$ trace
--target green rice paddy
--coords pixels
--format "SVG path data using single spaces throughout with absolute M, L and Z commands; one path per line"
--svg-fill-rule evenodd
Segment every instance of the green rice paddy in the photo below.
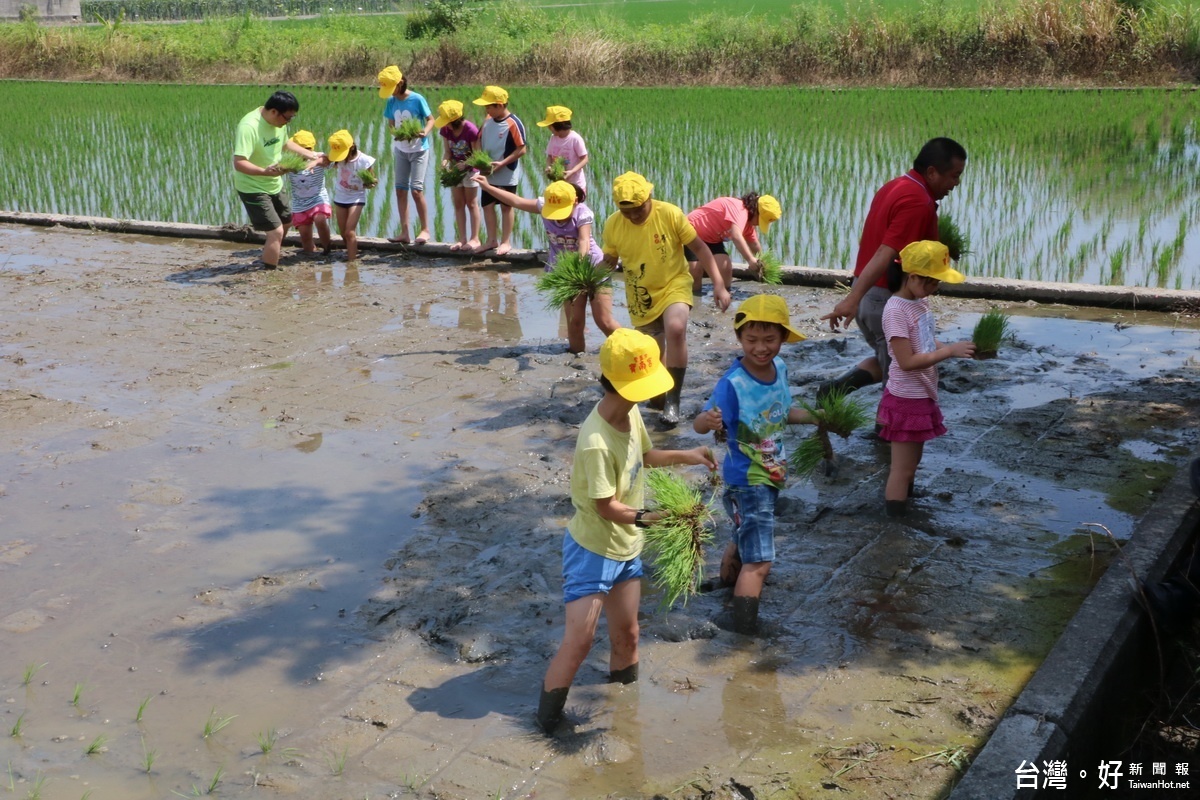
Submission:
M 655 183 L 655 196 L 689 210 L 717 196 L 769 191 L 781 201 L 784 215 L 763 242 L 787 264 L 850 269 L 863 219 L 876 188 L 907 169 L 920 145 L 931 136 L 948 135 L 964 144 L 970 156 L 962 184 L 941 205 L 970 239 L 972 252 L 958 266 L 966 275 L 1191 289 L 1200 287 L 1200 151 L 1197 94 L 1192 90 L 877 90 L 678 88 L 674 89 L 510 88 L 512 110 L 526 122 L 530 147 L 518 192 L 530 197 L 544 189 L 542 171 L 549 134 L 533 125 L 548 104 L 567 105 L 590 150 L 589 201 L 601 221 L 614 210 L 606 190 L 613 176 L 632 168 Z M 246 222 L 232 186 L 231 145 L 234 124 L 244 113 L 261 104 L 274 88 L 0 82 L 0 152 L 0 184 L 7 188 L 4 206 L 18 210 L 211 224 Z M 371 194 L 358 231 L 363 236 L 394 234 L 397 218 L 387 129 L 375 87 L 295 87 L 302 109 L 289 130 L 310 129 L 321 143 L 334 129 L 349 128 L 363 151 L 379 158 L 380 189 Z M 435 239 L 452 240 L 453 215 L 448 190 L 438 185 L 432 162 L 426 181 Z M 477 123 L 483 112 L 470 104 L 482 87 L 414 87 L 434 106 L 446 99 L 461 99 Z M 540 220 L 518 214 L 515 245 L 544 246 Z

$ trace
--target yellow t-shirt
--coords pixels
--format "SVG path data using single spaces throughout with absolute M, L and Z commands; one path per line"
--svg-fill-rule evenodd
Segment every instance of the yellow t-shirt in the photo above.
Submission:
M 692 305 L 692 281 L 683 247 L 697 238 L 697 233 L 679 207 L 653 199 L 649 218 L 639 226 L 631 223 L 618 211 L 606 221 L 603 236 L 603 250 L 606 255 L 618 257 L 623 264 L 628 310 L 634 326 L 643 326 L 659 318 L 670 304 L 681 302 Z
M 643 506 L 644 488 L 643 454 L 653 447 L 636 404 L 629 412 L 630 432 L 619 431 L 602 418 L 596 406 L 581 426 L 576 446 L 571 476 L 571 498 L 576 512 L 567 526 L 571 536 L 579 545 L 592 552 L 614 560 L 627 561 L 639 556 L 643 543 L 642 531 L 635 526 L 618 524 L 602 518 L 597 511 L 595 500 L 610 498 L 639 509 Z

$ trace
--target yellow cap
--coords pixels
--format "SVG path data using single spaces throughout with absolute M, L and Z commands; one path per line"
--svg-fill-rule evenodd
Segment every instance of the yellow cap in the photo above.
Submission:
M 570 121 L 572 117 L 572 111 L 568 108 L 561 106 L 550 106 L 546 108 L 546 118 L 536 123 L 538 127 L 548 127 L 556 123 Z
M 661 364 L 659 346 L 651 336 L 628 328 L 619 328 L 607 337 L 600 350 L 600 364 L 602 373 L 624 399 L 636 403 L 664 393 L 673 387 L 674 381 L 667 369 Z
M 965 281 L 965 276 L 950 266 L 950 258 L 947 246 L 938 241 L 924 240 L 911 243 L 900 251 L 901 267 L 905 273 L 924 276 L 948 283 L 961 283 Z
M 306 130 L 300 130 L 290 137 L 291 141 L 304 148 L 310 150 L 314 150 L 316 146 L 316 140 L 314 134 Z
M 771 223 L 781 218 L 781 208 L 779 203 L 773 196 L 767 195 L 759 197 L 757 206 L 759 219 L 758 224 L 758 228 L 763 234 L 767 233 L 768 228 Z
M 403 77 L 402 73 L 396 65 L 390 65 L 379 72 L 377 78 L 380 85 L 379 94 L 380 98 L 388 98 L 393 94 L 398 84 L 402 81 Z
M 640 174 L 633 172 L 626 172 L 615 179 L 613 183 L 613 200 L 619 206 L 629 207 L 642 206 L 650 197 L 654 186 Z
M 438 113 L 434 123 L 435 128 L 442 128 L 463 117 L 463 105 L 460 101 L 454 100 L 447 100 L 440 104 L 437 109 Z
M 543 194 L 544 201 L 541 214 L 544 218 L 557 221 L 565 219 L 571 215 L 577 196 L 575 187 L 564 181 L 557 181 L 548 185 Z
M 791 327 L 787 305 L 783 298 L 777 295 L 769 294 L 759 294 L 750 297 L 739 306 L 734 317 L 734 329 L 738 330 L 749 322 L 773 323 L 782 326 L 788 333 L 785 341 L 789 343 L 804 341 L 806 337 Z
M 493 104 L 507 104 L 509 97 L 508 92 L 502 88 L 497 86 L 486 86 L 483 91 L 481 97 L 472 101 L 476 105 L 485 106 Z
M 336 132 L 329 137 L 327 158 L 332 162 L 339 162 L 344 161 L 347 157 L 351 148 L 354 144 L 354 139 L 348 130 L 343 129 Z

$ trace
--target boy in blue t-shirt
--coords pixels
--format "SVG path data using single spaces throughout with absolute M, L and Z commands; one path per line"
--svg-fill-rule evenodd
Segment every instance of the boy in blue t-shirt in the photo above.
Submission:
M 784 342 L 798 342 L 807 338 L 791 327 L 786 302 L 777 295 L 760 294 L 743 301 L 734 317 L 734 330 L 743 351 L 719 381 L 703 411 L 696 418 L 693 426 L 696 433 L 725 432 L 728 437 L 728 454 L 724 460 L 723 475 L 727 487 L 722 501 L 734 525 L 733 537 L 722 559 L 721 580 L 733 584 L 733 631 L 750 635 L 757 631 L 759 598 L 774 557 L 774 522 L 776 499 L 785 482 L 787 461 L 782 439 L 786 425 L 814 422 L 806 410 L 793 406 L 785 364 L 778 356 Z

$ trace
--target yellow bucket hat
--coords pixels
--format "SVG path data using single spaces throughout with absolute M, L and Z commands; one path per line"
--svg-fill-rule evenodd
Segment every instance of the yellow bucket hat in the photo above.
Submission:
M 766 235 L 769 225 L 773 222 L 779 220 L 781 216 L 781 208 L 779 203 L 773 196 L 767 195 L 759 196 L 758 203 L 758 214 L 759 218 L 758 225 L 759 231 Z
M 344 161 L 347 157 L 351 148 L 354 144 L 354 139 L 348 130 L 343 129 L 336 132 L 329 137 L 327 158 L 332 162 L 339 162 Z
M 619 206 L 629 207 L 642 206 L 651 196 L 653 185 L 646 178 L 639 174 L 631 171 L 618 176 L 613 183 L 613 200 Z
M 379 92 L 380 98 L 388 98 L 393 94 L 398 84 L 402 81 L 403 77 L 402 73 L 396 65 L 390 65 L 379 72 L 377 78 L 380 85 Z
M 312 132 L 305 130 L 300 130 L 290 137 L 291 141 L 304 148 L 310 150 L 315 150 L 316 144 L 316 138 Z
M 561 106 L 550 106 L 546 108 L 546 115 L 545 119 L 536 123 L 538 127 L 548 127 L 556 123 L 570 121 L 572 118 L 572 112 L 569 108 Z
M 459 119 L 463 116 L 463 105 L 460 101 L 454 100 L 447 100 L 440 104 L 437 109 L 438 113 L 434 123 L 435 128 L 442 128 Z
M 568 218 L 572 213 L 577 196 L 575 189 L 570 183 L 563 181 L 557 181 L 548 185 L 543 194 L 544 201 L 541 214 L 546 219 L 558 221 Z
M 947 283 L 961 283 L 965 281 L 965 276 L 950 266 L 950 258 L 947 246 L 938 241 L 924 240 L 911 243 L 900 251 L 901 267 L 905 273 L 928 277 Z
M 507 104 L 509 97 L 508 92 L 502 88 L 497 86 L 486 86 L 483 91 L 481 96 L 473 101 L 474 105 L 485 106 L 493 104 Z
M 783 298 L 777 295 L 769 294 L 758 294 L 747 299 L 738 308 L 734 317 L 734 328 L 739 331 L 746 323 L 753 322 L 773 323 L 782 326 L 788 334 L 785 341 L 791 343 L 802 341 L 808 338 L 791 327 L 787 305 Z
M 667 369 L 661 364 L 659 346 L 651 336 L 629 328 L 619 328 L 607 337 L 600 351 L 600 364 L 602 373 L 624 399 L 637 403 L 666 392 L 673 387 L 674 381 Z

